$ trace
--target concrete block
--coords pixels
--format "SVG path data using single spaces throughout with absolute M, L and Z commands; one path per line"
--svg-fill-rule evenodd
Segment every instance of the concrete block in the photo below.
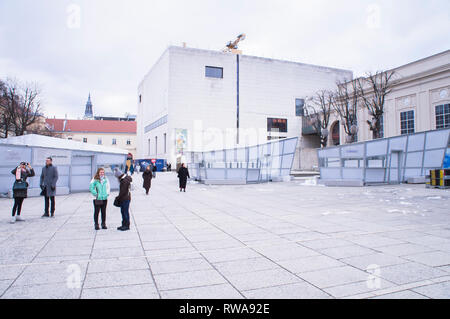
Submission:
M 364 182 L 361 180 L 328 180 L 320 179 L 319 178 L 318 183 L 326 186 L 343 187 L 362 187 L 364 186 Z

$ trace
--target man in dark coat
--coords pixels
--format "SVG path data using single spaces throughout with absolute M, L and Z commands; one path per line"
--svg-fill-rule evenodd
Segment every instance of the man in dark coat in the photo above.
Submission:
M 180 192 L 184 190 L 185 193 L 186 191 L 187 178 L 190 178 L 189 172 L 188 170 L 183 163 L 179 169 L 178 172 L 179 184 Z
M 51 217 L 54 217 L 55 207 L 56 184 L 58 179 L 58 171 L 56 166 L 53 166 L 51 157 L 46 158 L 46 166 L 42 167 L 42 172 L 40 178 L 40 186 L 42 190 L 42 195 L 45 196 L 45 214 L 41 217 L 50 217 L 49 212 L 49 202 L 51 202 L 51 207 L 50 211 L 51 213 Z
M 21 164 L 10 172 L 15 176 L 15 183 L 25 183 L 26 187 L 22 188 L 13 188 L 13 192 L 14 204 L 12 211 L 12 216 L 11 223 L 15 223 L 17 221 L 24 221 L 24 219 L 20 216 L 23 202 L 27 195 L 28 183 L 26 182 L 27 178 L 35 176 L 34 170 L 29 163 L 22 162 Z
M 129 209 L 131 198 L 130 187 L 131 189 L 132 178 L 126 174 L 117 169 L 114 174 L 118 179 L 120 184 L 119 189 L 119 194 L 116 199 L 119 201 L 121 210 L 122 220 L 122 226 L 116 228 L 121 231 L 126 231 L 130 229 L 130 222 Z
M 144 171 L 142 175 L 143 179 L 143 187 L 146 191 L 146 195 L 150 194 L 149 193 L 149 190 L 151 186 L 151 182 L 153 175 L 153 173 L 150 165 L 148 165 Z

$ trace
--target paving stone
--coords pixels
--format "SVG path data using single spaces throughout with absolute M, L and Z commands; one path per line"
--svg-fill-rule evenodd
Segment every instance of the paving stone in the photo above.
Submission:
M 372 254 L 341 259 L 340 261 L 365 271 L 369 266 L 374 265 L 380 267 L 398 264 L 407 263 L 408 261 L 399 257 L 385 254 L 381 253 L 376 253 Z
M 411 262 L 402 264 L 388 266 L 380 268 L 379 276 L 391 282 L 401 285 L 420 281 L 439 277 L 448 275 L 448 273 L 438 269 L 416 263 Z
M 243 293 L 246 298 L 253 299 L 328 299 L 332 298 L 330 295 L 308 283 L 304 282 L 279 286 L 259 289 L 244 291 Z
M 450 281 L 446 281 L 448 282 L 444 282 L 431 285 L 424 286 L 413 289 L 413 291 L 421 294 L 430 298 L 437 299 L 450 299 Z
M 226 283 L 226 280 L 215 270 L 199 270 L 201 271 L 196 271 L 155 275 L 155 279 L 158 289 L 162 291 L 165 290 L 171 290 L 185 288 L 197 287 L 213 285 L 219 284 Z
M 365 281 L 369 278 L 369 274 L 363 271 L 354 268 L 349 266 L 345 266 L 341 267 L 331 268 L 302 273 L 298 274 L 298 276 L 317 287 L 322 289 L 352 283 L 358 282 Z
M 97 288 L 83 289 L 81 296 L 81 299 L 161 299 L 154 285 L 152 284 L 143 284 L 141 285 L 131 285 L 116 287 L 101 288 Z
M 234 286 L 240 291 L 269 287 L 287 284 L 294 283 L 302 282 L 302 280 L 288 271 L 281 269 L 272 269 L 268 270 L 257 271 L 250 273 L 244 273 L 229 275 L 225 276 L 231 283 Z
M 218 251 L 212 251 L 202 252 L 202 255 L 211 262 L 214 263 L 237 260 L 254 258 L 262 256 L 254 251 L 250 249 L 246 248 L 232 248 L 230 249 L 226 249 Z
M 128 271 L 105 272 L 99 273 L 88 273 L 84 282 L 83 288 L 101 288 L 110 287 L 131 285 L 146 284 L 154 284 L 149 270 L 130 270 Z
M 27 286 L 19 286 L 13 287 L 9 289 L 3 294 L 2 299 L 75 299 L 79 298 L 81 292 L 81 288 L 69 288 L 66 284 L 60 283 L 56 283 L 54 284 L 31 285 Z
M 228 284 L 218 284 L 209 286 L 189 288 L 173 290 L 163 291 L 161 293 L 162 298 L 167 299 L 241 299 L 244 297 L 234 288 Z
M 324 291 L 337 298 L 344 298 L 356 295 L 364 294 L 374 292 L 378 290 L 392 287 L 396 286 L 394 284 L 386 280 L 376 277 L 366 278 L 366 281 L 362 281 L 343 285 L 336 286 L 324 289 Z
M 322 255 L 318 255 L 316 256 L 306 257 L 304 258 L 292 259 L 278 262 L 282 267 L 294 273 L 299 273 L 329 268 L 345 266 L 345 264 L 332 258 Z
M 392 293 L 374 297 L 371 299 L 428 299 L 428 298 L 422 295 L 415 292 L 408 290 L 404 290 L 406 291 L 403 291 Z
M 244 273 L 248 273 L 262 270 L 275 269 L 281 267 L 267 258 L 260 257 L 262 258 L 255 258 L 239 260 L 224 262 L 214 263 L 214 267 L 222 274 L 226 276 L 226 275 L 230 275 Z
M 164 274 L 175 273 L 188 272 L 200 270 L 213 270 L 212 266 L 203 258 L 197 258 L 195 259 L 188 259 L 168 261 L 155 262 L 151 262 L 152 273 L 156 275 L 159 274 Z
M 450 254 L 445 252 L 437 251 L 433 251 L 435 252 L 426 252 L 417 254 L 409 255 L 402 257 L 408 260 L 424 264 L 429 266 L 433 266 L 433 267 L 450 265 Z
M 322 249 L 318 250 L 323 254 L 336 259 L 340 259 L 359 256 L 368 255 L 372 254 L 376 252 L 375 250 L 364 247 L 357 245 L 349 245 L 347 246 L 343 246 L 331 248 Z
M 432 248 L 420 245 L 408 243 L 404 244 L 392 245 L 387 246 L 377 247 L 376 250 L 385 253 L 392 255 L 399 256 L 403 256 L 420 253 L 424 252 L 428 252 L 433 250 Z
M 149 264 L 145 258 L 127 258 L 119 259 L 113 258 L 115 259 L 109 259 L 91 260 L 88 269 L 88 273 L 96 273 L 111 272 L 133 270 L 142 270 L 149 269 Z

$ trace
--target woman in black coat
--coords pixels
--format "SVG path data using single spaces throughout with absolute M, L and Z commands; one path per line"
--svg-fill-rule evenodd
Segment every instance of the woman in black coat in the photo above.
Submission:
M 187 178 L 190 178 L 189 172 L 187 168 L 184 166 L 184 162 L 179 169 L 178 172 L 179 183 L 180 193 L 182 190 L 186 191 Z
M 144 171 L 142 175 L 143 179 L 143 187 L 146 191 L 146 195 L 150 194 L 149 193 L 149 190 L 151 186 L 151 182 L 153 175 L 153 173 L 150 165 L 148 165 Z
M 15 185 L 21 183 L 25 183 L 26 187 L 20 188 L 15 188 L 13 185 L 13 191 L 14 205 L 12 211 L 12 216 L 11 223 L 15 223 L 17 221 L 24 221 L 24 219 L 20 216 L 23 202 L 26 197 L 27 199 L 27 193 L 28 183 L 26 182 L 27 178 L 35 176 L 34 170 L 29 163 L 22 162 L 21 164 L 10 172 L 15 176 Z

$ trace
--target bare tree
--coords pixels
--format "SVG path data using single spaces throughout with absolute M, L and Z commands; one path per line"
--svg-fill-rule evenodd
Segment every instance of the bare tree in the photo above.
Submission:
M 331 102 L 333 108 L 339 116 L 340 120 L 344 127 L 344 130 L 347 135 L 346 140 L 347 143 L 352 143 L 356 141 L 358 131 L 357 120 L 357 115 L 359 96 L 359 92 L 357 89 L 357 84 L 355 80 L 349 81 L 341 81 L 337 82 L 337 88 L 333 95 Z
M 24 84 L 18 83 L 16 80 L 8 79 L 1 85 L 1 111 L 2 115 L 1 124 L 1 128 L 5 137 L 8 137 L 9 133 L 13 133 L 17 136 L 24 135 L 29 127 L 30 127 L 38 123 L 41 111 L 40 92 L 36 84 Z
M 310 98 L 304 108 L 306 123 L 312 126 L 316 135 L 319 136 L 322 148 L 326 147 L 327 145 L 329 133 L 328 128 L 331 112 L 332 102 L 333 96 L 331 92 L 325 90 L 321 90 L 316 93 L 314 97 Z
M 373 133 L 373 138 L 376 139 L 381 137 L 381 119 L 384 113 L 384 106 L 387 93 L 388 94 L 392 91 L 392 87 L 395 73 L 394 71 L 378 71 L 374 74 L 369 72 L 364 78 L 360 78 L 356 79 L 358 94 L 362 103 L 367 110 L 372 119 L 367 121 L 370 129 Z

